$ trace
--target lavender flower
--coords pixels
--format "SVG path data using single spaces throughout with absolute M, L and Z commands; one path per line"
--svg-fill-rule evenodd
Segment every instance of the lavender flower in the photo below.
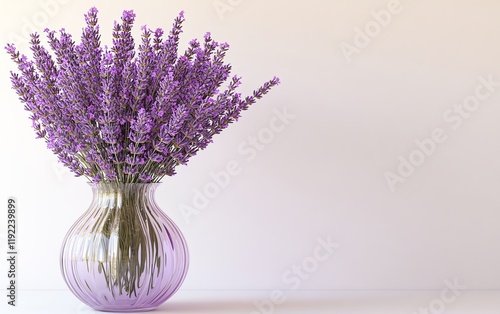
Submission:
M 279 79 L 275 77 L 246 97 L 236 91 L 241 82 L 241 78 L 234 76 L 230 81 L 226 90 L 220 91 L 221 87 L 230 77 L 231 65 L 223 62 L 229 47 L 228 43 L 219 43 L 213 40 L 210 33 L 206 33 L 201 43 L 194 39 L 183 54 L 177 54 L 185 14 L 180 12 L 167 36 L 161 28 L 152 30 L 143 25 L 140 43 L 136 49 L 134 40 L 131 34 L 135 18 L 134 11 L 124 11 L 120 22 L 114 23 L 112 48 L 101 48 L 97 8 L 92 8 L 84 16 L 86 24 L 78 45 L 63 28 L 58 32 L 46 30 L 50 52 L 42 45 L 38 34 L 31 34 L 32 61 L 20 54 L 12 44 L 6 46 L 7 52 L 16 64 L 18 72 L 11 72 L 12 86 L 30 116 L 37 138 L 43 138 L 61 162 L 77 176 L 85 176 L 93 182 L 106 181 L 131 182 L 158 182 L 165 176 L 173 176 L 176 166 L 187 163 L 189 159 L 212 142 L 212 138 L 241 116 L 241 112 L 268 93 L 271 88 L 279 84 Z

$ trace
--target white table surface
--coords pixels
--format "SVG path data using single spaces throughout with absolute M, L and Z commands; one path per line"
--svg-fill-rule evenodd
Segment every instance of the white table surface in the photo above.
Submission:
M 444 309 L 438 308 L 445 302 L 440 302 L 441 291 L 284 291 L 286 300 L 272 309 L 258 310 L 253 302 L 264 302 L 270 299 L 271 291 L 213 291 L 181 290 L 169 300 L 151 313 L 192 314 L 222 314 L 227 313 L 240 314 L 286 314 L 359 314 L 390 314 L 394 313 L 401 314 L 439 313 L 454 314 L 500 314 L 500 291 L 462 291 L 453 302 L 446 304 Z M 17 307 L 7 306 L 7 298 L 3 296 L 0 308 L 0 313 L 49 314 L 100 313 L 84 305 L 67 290 L 19 290 L 18 294 Z M 432 305 L 436 306 L 435 310 L 428 310 Z

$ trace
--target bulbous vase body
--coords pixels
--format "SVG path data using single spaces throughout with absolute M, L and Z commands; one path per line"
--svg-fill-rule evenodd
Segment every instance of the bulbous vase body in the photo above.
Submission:
M 83 302 L 96 310 L 109 311 L 144 311 L 154 309 L 171 297 L 180 287 L 187 273 L 189 257 L 185 240 L 178 228 L 172 221 L 158 206 L 154 200 L 154 192 L 159 183 L 108 183 L 92 183 L 93 199 L 89 209 L 71 228 L 65 238 L 61 252 L 61 268 L 64 279 L 73 293 Z

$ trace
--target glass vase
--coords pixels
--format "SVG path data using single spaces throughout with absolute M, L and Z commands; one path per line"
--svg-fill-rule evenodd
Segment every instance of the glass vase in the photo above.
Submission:
M 185 240 L 178 228 L 158 206 L 154 199 L 154 192 L 159 183 L 109 183 L 91 183 L 93 198 L 90 207 L 69 230 L 62 245 L 61 256 L 61 268 L 63 276 L 71 291 L 83 302 L 96 310 L 109 311 L 145 311 L 154 309 L 171 297 L 179 288 L 185 278 L 188 267 L 188 251 Z

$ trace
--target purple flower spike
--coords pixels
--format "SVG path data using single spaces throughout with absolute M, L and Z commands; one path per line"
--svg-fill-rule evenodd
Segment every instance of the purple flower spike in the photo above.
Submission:
M 152 30 L 145 26 L 141 27 L 141 37 L 137 47 L 132 36 L 132 30 L 136 16 L 132 10 L 124 10 L 120 22 L 115 22 L 112 33 L 113 37 L 111 48 L 102 47 L 97 8 L 93 7 L 84 16 L 85 24 L 79 44 L 63 28 L 58 32 L 45 29 L 49 44 L 47 48 L 42 45 L 39 34 L 31 34 L 31 43 L 32 60 L 19 53 L 13 44 L 7 44 L 5 49 L 17 67 L 17 72 L 11 72 L 11 82 L 26 110 L 30 112 L 30 118 L 37 137 L 45 140 L 48 148 L 56 154 L 60 162 L 67 167 L 77 176 L 86 176 L 91 182 L 114 181 L 126 183 L 137 182 L 158 182 L 165 176 L 173 176 L 176 166 L 187 163 L 189 159 L 213 141 L 213 137 L 239 118 L 241 113 L 281 82 L 276 76 L 245 98 L 236 91 L 242 81 L 237 75 L 230 79 L 231 65 L 223 62 L 230 44 L 213 41 L 210 31 L 206 33 L 201 42 L 195 39 L 191 40 L 184 54 L 177 54 L 184 16 L 183 10 L 176 18 L 170 31 L 166 32 L 160 28 Z M 229 79 L 226 90 L 220 87 Z

